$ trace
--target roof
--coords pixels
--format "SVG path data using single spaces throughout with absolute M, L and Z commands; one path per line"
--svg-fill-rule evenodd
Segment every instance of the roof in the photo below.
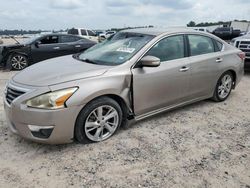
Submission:
M 122 32 L 140 33 L 142 34 L 151 35 L 157 36 L 162 34 L 164 33 L 168 34 L 166 33 L 173 33 L 190 32 L 196 32 L 200 33 L 197 31 L 192 30 L 194 29 L 179 27 L 171 27 L 173 28 L 168 28 L 164 29 L 160 28 L 145 28 L 131 29 L 123 30 Z

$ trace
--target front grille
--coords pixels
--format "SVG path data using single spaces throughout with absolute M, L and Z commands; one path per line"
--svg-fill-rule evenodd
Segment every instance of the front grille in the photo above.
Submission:
M 243 52 L 248 53 L 250 52 L 250 41 L 239 41 L 239 43 L 238 48 L 243 51 Z
M 250 44 L 250 41 L 242 41 L 239 43 L 244 44 Z
M 18 90 L 8 87 L 7 89 L 6 98 L 6 99 L 9 104 L 11 104 L 13 100 L 20 96 L 24 94 L 25 92 Z

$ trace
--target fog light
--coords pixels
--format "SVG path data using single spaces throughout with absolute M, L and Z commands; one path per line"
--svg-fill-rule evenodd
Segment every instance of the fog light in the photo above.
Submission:
M 49 138 L 54 128 L 54 126 L 42 126 L 32 125 L 28 125 L 29 128 L 33 136 L 39 138 L 45 139 Z

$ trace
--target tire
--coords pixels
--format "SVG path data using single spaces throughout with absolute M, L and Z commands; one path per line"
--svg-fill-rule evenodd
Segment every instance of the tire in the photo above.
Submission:
M 119 104 L 114 100 L 108 97 L 101 97 L 94 100 L 87 104 L 81 111 L 78 116 L 76 121 L 74 135 L 75 133 L 75 139 L 80 143 L 84 144 L 103 141 L 109 138 L 115 134 L 119 128 L 122 122 L 123 113 L 121 108 Z M 104 120 L 109 117 L 111 118 Z
M 28 58 L 25 56 L 21 54 L 15 54 L 11 55 L 8 61 L 8 65 L 6 66 L 10 66 L 6 68 L 11 68 L 13 70 L 22 70 L 28 66 L 29 65 Z
M 234 81 L 232 73 L 228 71 L 228 72 L 223 73 L 221 77 L 219 79 L 216 86 L 213 97 L 211 98 L 216 102 L 221 102 L 226 100 L 229 96 L 233 87 Z

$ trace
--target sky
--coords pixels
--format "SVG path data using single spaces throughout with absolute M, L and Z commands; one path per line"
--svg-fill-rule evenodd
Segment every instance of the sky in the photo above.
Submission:
M 56 30 L 77 27 L 93 29 L 106 29 L 120 27 L 153 25 L 158 27 L 183 26 L 193 19 L 196 23 L 203 22 L 227 21 L 236 19 L 241 20 L 241 19 L 250 20 L 250 0 L 0 0 L 0 29 L 16 29 L 35 30 L 39 29 L 46 30 Z

